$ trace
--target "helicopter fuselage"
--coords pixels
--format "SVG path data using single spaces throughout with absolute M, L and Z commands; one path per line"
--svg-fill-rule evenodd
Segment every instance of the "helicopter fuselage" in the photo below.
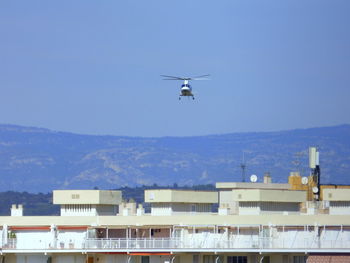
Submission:
M 181 87 L 180 97 L 181 96 L 191 96 L 193 97 L 192 89 L 190 85 L 188 84 L 183 84 Z

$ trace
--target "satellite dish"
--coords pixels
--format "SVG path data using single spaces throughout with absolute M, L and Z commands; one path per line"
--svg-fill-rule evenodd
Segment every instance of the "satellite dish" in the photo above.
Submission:
M 316 194 L 317 194 L 319 190 L 318 187 L 317 188 L 316 186 L 312 188 L 313 193 Z
M 303 185 L 307 185 L 308 183 L 308 178 L 306 177 L 302 177 L 301 182 Z
M 250 181 L 253 183 L 257 182 L 258 177 L 254 174 L 250 176 Z

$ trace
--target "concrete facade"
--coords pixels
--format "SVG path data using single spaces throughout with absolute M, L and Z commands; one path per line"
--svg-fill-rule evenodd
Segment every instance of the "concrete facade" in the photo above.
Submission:
M 53 203 L 61 205 L 60 211 L 62 216 L 91 216 L 116 215 L 119 211 L 118 207 L 122 200 L 122 195 L 121 191 L 95 190 L 54 190 L 53 193 Z
M 104 195 L 97 191 L 92 191 L 89 197 L 86 192 L 73 191 L 69 192 L 56 192 L 55 202 L 61 204 L 63 211 L 60 216 L 19 216 L 14 212 L 9 216 L 0 217 L 0 262 L 21 263 L 35 262 L 56 263 L 74 262 L 79 263 L 116 263 L 233 263 L 240 262 L 253 263 L 262 262 L 285 263 L 298 262 L 305 263 L 316 258 L 321 262 L 332 255 L 337 259 L 349 260 L 350 251 L 350 216 L 347 211 L 339 209 L 338 214 L 332 213 L 332 202 L 346 202 L 347 192 L 330 191 L 323 194 L 330 199 L 322 201 L 322 208 L 318 202 L 307 201 L 306 191 L 289 190 L 286 186 L 273 184 L 268 180 L 264 188 L 226 188 L 220 188 L 220 202 L 217 192 L 169 190 L 148 190 L 144 199 L 152 204 L 152 213 L 145 213 L 143 207 L 131 202 L 122 204 L 120 213 L 110 212 L 109 208 L 116 208 L 122 199 L 117 192 Z M 220 205 L 218 212 L 211 211 L 211 205 L 219 201 Z M 312 214 L 301 210 L 311 206 L 315 207 Z M 238 210 L 236 214 L 228 212 L 232 207 Z M 252 187 L 249 183 L 237 186 Z

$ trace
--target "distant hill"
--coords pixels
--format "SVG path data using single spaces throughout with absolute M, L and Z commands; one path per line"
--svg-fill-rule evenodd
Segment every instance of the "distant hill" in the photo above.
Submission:
M 321 170 L 323 183 L 350 184 L 350 125 L 272 132 L 246 133 L 236 133 L 221 135 L 182 137 L 143 138 L 137 137 L 103 136 L 81 135 L 38 128 L 9 125 L 0 125 L 0 191 L 22 191 L 46 193 L 54 189 L 91 189 L 95 187 L 102 189 L 116 189 L 124 186 L 151 185 L 155 183 L 159 185 L 171 185 L 175 182 L 179 185 L 212 184 L 218 181 L 241 181 L 240 165 L 243 150 L 247 161 L 247 175 L 256 174 L 261 178 L 264 172 L 270 171 L 274 182 L 286 182 L 290 171 L 298 169 L 306 175 L 309 173 L 307 152 L 309 146 L 319 146 L 321 153 Z

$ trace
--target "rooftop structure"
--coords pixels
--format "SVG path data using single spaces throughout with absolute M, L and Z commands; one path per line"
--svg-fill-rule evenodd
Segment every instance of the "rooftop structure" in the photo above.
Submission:
M 291 185 L 290 184 L 270 183 L 266 183 L 238 182 L 220 182 L 216 183 L 216 188 L 219 189 L 227 190 L 240 189 L 274 189 L 287 190 L 291 189 Z
M 218 193 L 210 191 L 200 191 L 182 190 L 163 189 L 159 190 L 145 190 L 145 202 L 151 203 L 151 215 L 172 215 L 176 213 L 208 213 L 212 212 L 212 205 L 218 202 Z
M 343 215 L 345 214 L 350 215 L 350 189 L 324 189 L 323 192 L 323 200 L 328 201 L 329 201 L 329 214 L 334 215 Z
M 158 209 L 158 203 L 171 209 L 171 213 L 145 214 L 141 204 L 137 207 L 135 202 L 123 203 L 121 193 L 116 191 L 83 190 L 54 191 L 54 203 L 64 206 L 69 205 L 115 206 L 119 205 L 123 211 L 107 215 L 81 215 L 77 213 L 70 215 L 33 217 L 16 215 L 16 207 L 12 216 L 0 217 L 1 255 L 8 262 L 88 262 L 101 263 L 130 261 L 135 262 L 183 262 L 214 263 L 218 261 L 225 263 L 234 262 L 245 262 L 249 263 L 264 262 L 264 258 L 270 262 L 306 262 L 306 258 L 310 260 L 319 260 L 320 254 L 335 257 L 342 255 L 346 260 L 350 260 L 350 216 L 346 210 L 332 210 L 331 206 L 332 202 L 348 202 L 350 189 L 323 189 L 324 205 L 329 204 L 329 213 L 319 213 L 317 209 L 313 215 L 302 211 L 302 206 L 308 204 L 306 191 L 274 187 L 269 183 L 269 188 L 243 187 L 221 188 L 217 190 L 229 193 L 226 197 L 238 204 L 238 214 L 220 213 L 206 212 L 195 210 L 175 210 L 181 207 L 188 207 L 218 203 L 218 192 L 163 189 L 145 191 L 145 201 L 151 203 L 153 209 Z M 274 209 L 266 209 L 267 204 L 274 205 Z M 220 205 L 225 204 L 225 200 L 219 200 Z M 291 203 L 296 205 L 291 210 Z M 248 203 L 253 207 L 248 207 Z
M 122 200 L 122 195 L 121 191 L 95 190 L 54 190 L 53 193 L 53 203 L 61 205 L 61 216 L 86 216 L 109 215 L 116 215 L 118 212 L 118 206 Z
M 319 181 L 314 180 L 313 175 L 304 179 L 297 173 L 292 173 L 287 184 L 274 184 L 270 176 L 265 177 L 264 183 L 242 183 L 238 182 L 216 183 L 218 192 L 169 189 L 145 190 L 144 201 L 151 204 L 151 213 L 146 213 L 142 204 L 122 201 L 122 193 L 118 191 L 88 190 L 64 190 L 54 191 L 54 203 L 61 205 L 61 216 L 23 216 L 23 206 L 12 206 L 11 216 L 0 216 L 0 262 L 13 263 L 71 263 L 107 263 L 116 262 L 139 263 L 251 263 L 264 262 L 277 263 L 350 262 L 350 187 L 341 186 L 321 186 L 315 196 L 312 191 Z M 220 204 L 217 211 L 211 207 L 216 204 Z

